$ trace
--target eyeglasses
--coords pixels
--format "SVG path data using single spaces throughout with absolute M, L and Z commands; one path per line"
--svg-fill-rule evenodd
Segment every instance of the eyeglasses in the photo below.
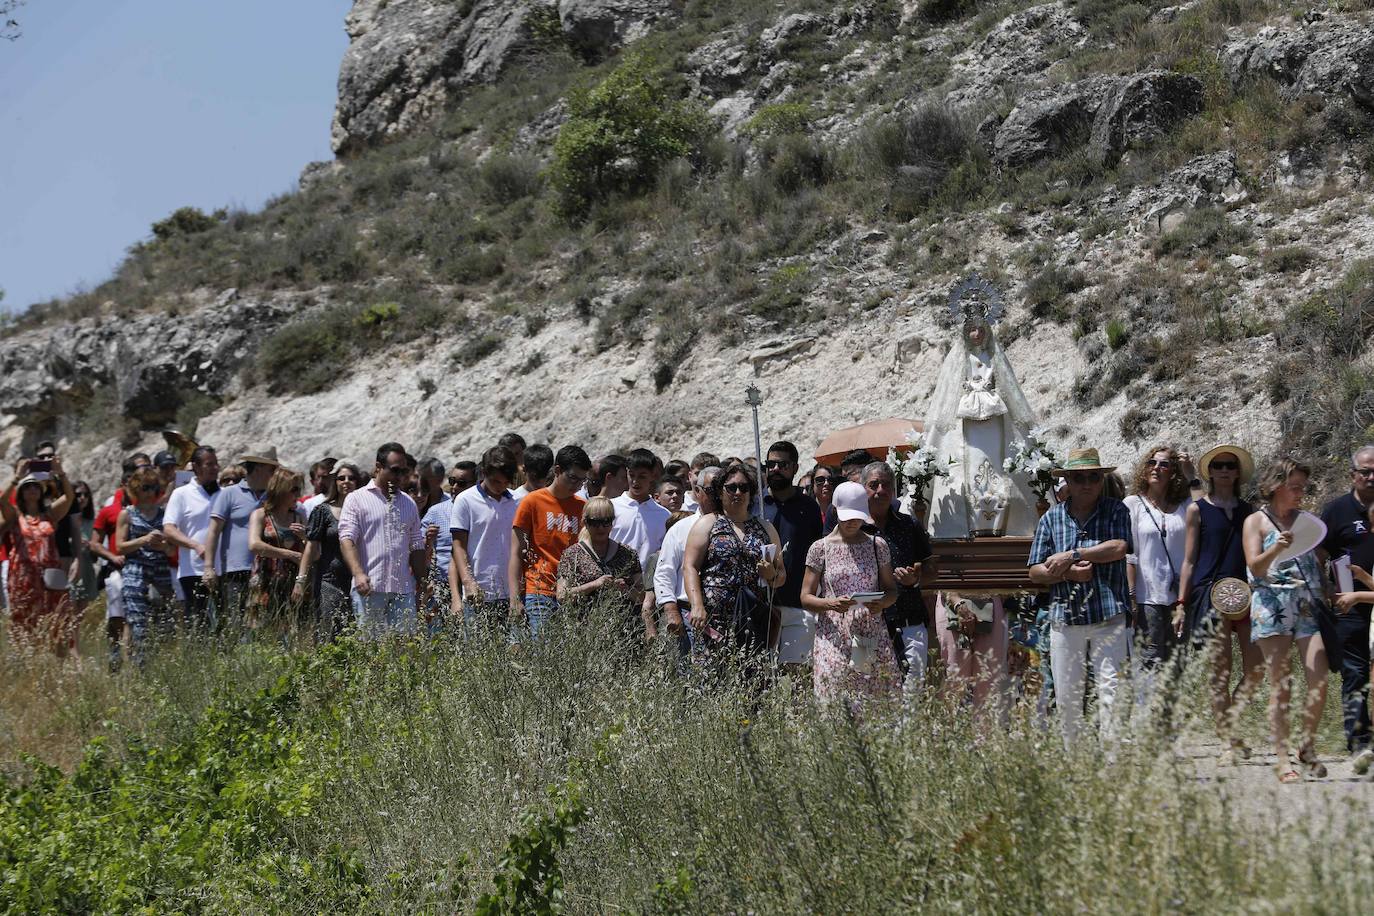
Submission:
M 1374 468 L 1353 468 L 1353 473 L 1363 477 L 1374 477 Z
M 881 479 L 877 479 L 869 482 L 866 487 L 868 490 L 891 489 L 893 485 L 891 481 Z
M 573 486 L 580 488 L 587 480 L 587 475 L 578 475 L 571 472 L 565 472 L 564 475 L 568 483 Z
M 1209 464 L 1209 469 L 1213 471 L 1238 471 L 1240 466 L 1238 461 L 1214 461 Z M 1370 473 L 1374 473 L 1372 469 Z
M 596 528 L 609 528 L 613 523 L 613 519 L 605 518 L 589 518 L 585 520 L 585 524 L 589 527 Z
M 1164 459 L 1160 460 L 1151 458 L 1146 463 L 1147 467 L 1165 469 L 1172 467 L 1172 461 L 1168 459 Z
M 403 476 L 407 475 L 411 472 L 408 467 L 404 465 L 399 466 L 387 466 L 386 469 L 389 473 L 395 476 Z
M 723 485 L 722 489 L 731 494 L 737 495 L 750 492 L 751 488 L 748 484 L 742 483 L 730 483 Z
M 335 480 L 340 483 L 344 482 L 357 483 L 359 478 L 351 474 L 340 474 L 335 477 Z
M 219 479 L 219 484 L 222 486 L 232 485 L 238 483 L 240 479 L 233 476 L 226 476 Z
M 763 465 L 766 469 L 790 467 L 792 463 L 790 460 L 766 460 Z
M 450 486 L 457 487 L 462 486 L 464 487 L 473 485 L 473 481 L 455 477 L 449 477 L 447 481 Z
M 1099 483 L 1103 480 L 1103 476 L 1102 472 L 1073 472 L 1068 475 L 1069 483 L 1082 485 L 1085 484 L 1095 484 Z
M 833 478 L 826 476 L 814 477 L 812 481 L 813 486 L 833 486 Z

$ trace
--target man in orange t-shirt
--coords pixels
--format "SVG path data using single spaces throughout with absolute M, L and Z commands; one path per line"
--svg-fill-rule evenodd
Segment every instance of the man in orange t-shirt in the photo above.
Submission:
M 557 611 L 556 580 L 558 563 L 564 550 L 577 542 L 585 501 L 575 495 L 585 482 L 591 466 L 587 453 L 579 446 L 571 445 L 560 449 L 555 457 L 552 482 L 546 487 L 529 493 L 523 497 L 514 517 L 508 578 L 512 622 L 527 620 L 530 636 L 537 637 L 544 623 Z M 522 582 L 525 595 L 523 602 L 520 597 Z

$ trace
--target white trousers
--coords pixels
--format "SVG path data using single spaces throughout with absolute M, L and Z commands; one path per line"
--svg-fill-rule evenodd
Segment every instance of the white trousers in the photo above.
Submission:
M 106 600 L 106 619 L 125 617 L 124 604 L 122 590 L 122 574 L 116 569 L 110 573 L 105 582 Z
M 1103 740 L 1110 740 L 1114 733 L 1113 707 L 1120 679 L 1128 663 L 1130 632 L 1124 615 L 1118 615 L 1102 623 L 1074 626 L 1058 623 L 1052 625 L 1050 641 L 1050 662 L 1053 676 L 1056 708 L 1063 727 L 1065 746 L 1071 746 L 1079 740 L 1083 726 L 1083 707 L 1086 684 L 1086 662 L 1090 657 L 1095 677 L 1100 733 Z

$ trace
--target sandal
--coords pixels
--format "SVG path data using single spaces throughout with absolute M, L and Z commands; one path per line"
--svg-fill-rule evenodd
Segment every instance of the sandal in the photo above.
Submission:
M 1304 773 L 1308 776 L 1315 778 L 1325 778 L 1328 773 L 1327 769 L 1317 757 L 1311 744 L 1306 744 L 1298 751 L 1298 761 Z
M 1293 768 L 1289 767 L 1285 769 L 1281 767 L 1276 767 L 1276 770 L 1279 782 L 1283 784 L 1291 784 L 1301 782 L 1302 778 L 1301 774 Z

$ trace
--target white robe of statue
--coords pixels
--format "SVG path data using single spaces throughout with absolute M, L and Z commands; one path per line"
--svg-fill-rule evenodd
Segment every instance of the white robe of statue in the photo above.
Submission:
M 931 533 L 934 538 L 959 538 L 994 532 L 1030 536 L 1038 519 L 1034 496 L 1023 477 L 1005 472 L 1005 462 L 1034 424 L 1034 417 L 1005 356 L 986 321 L 975 319 L 969 320 L 944 361 L 926 421 L 927 444 L 935 450 L 943 467 L 952 458 L 948 477 L 934 480 L 930 504 Z

